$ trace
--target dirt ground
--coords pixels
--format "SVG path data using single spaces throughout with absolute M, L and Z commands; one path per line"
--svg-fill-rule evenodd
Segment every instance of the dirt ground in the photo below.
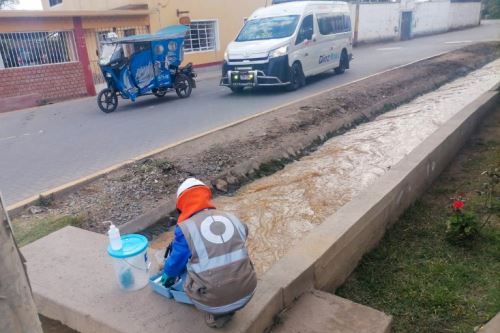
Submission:
M 303 156 L 314 150 L 326 140 L 420 95 L 435 89 L 441 85 L 480 67 L 500 56 L 500 43 L 484 43 L 471 46 L 333 90 L 312 98 L 252 119 L 242 123 L 170 149 L 151 158 L 129 165 L 96 180 L 75 191 L 65 194 L 54 200 L 46 199 L 35 207 L 30 207 L 19 214 L 13 223 L 34 224 L 38 221 L 63 216 L 83 216 L 82 228 L 102 233 L 108 226 L 101 222 L 110 220 L 117 224 L 133 221 L 143 214 L 156 210 L 166 217 L 171 214 L 176 188 L 183 179 L 193 176 L 213 185 L 216 194 L 230 194 L 244 184 L 256 178 L 270 174 L 280 169 L 286 164 Z

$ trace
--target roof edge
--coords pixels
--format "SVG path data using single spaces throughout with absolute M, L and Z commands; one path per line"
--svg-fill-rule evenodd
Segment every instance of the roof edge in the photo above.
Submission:
M 114 10 L 100 11 L 78 10 L 52 11 L 36 10 L 0 10 L 0 17 L 5 18 L 42 18 L 65 17 L 98 17 L 121 16 L 145 16 L 150 14 L 150 10 Z

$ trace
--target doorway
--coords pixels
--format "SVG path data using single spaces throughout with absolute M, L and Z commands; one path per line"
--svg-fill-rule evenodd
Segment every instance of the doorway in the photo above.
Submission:
M 412 25 L 412 11 L 403 11 L 402 13 L 401 28 L 401 40 L 407 40 L 411 39 Z

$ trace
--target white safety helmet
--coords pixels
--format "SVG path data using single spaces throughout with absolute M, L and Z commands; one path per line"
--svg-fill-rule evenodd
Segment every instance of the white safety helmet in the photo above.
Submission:
M 188 178 L 180 185 L 177 191 L 177 198 L 179 198 L 182 193 L 188 189 L 197 186 L 207 186 L 203 182 L 195 178 Z
M 111 40 L 118 39 L 118 35 L 114 32 L 108 32 L 105 38 L 109 40 Z

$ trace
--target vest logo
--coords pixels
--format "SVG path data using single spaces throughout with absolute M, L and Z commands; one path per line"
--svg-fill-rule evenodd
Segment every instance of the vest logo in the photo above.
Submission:
M 230 240 L 234 236 L 235 228 L 232 222 L 227 218 L 223 216 L 210 216 L 203 220 L 200 226 L 201 233 L 204 238 L 211 243 L 216 244 L 221 244 L 225 243 Z M 217 234 L 212 231 L 212 227 L 214 223 L 221 223 L 225 229 L 223 233 Z
M 319 64 L 321 64 L 332 61 L 338 59 L 338 55 L 334 53 L 330 53 L 332 54 L 325 55 L 321 55 L 319 59 Z

